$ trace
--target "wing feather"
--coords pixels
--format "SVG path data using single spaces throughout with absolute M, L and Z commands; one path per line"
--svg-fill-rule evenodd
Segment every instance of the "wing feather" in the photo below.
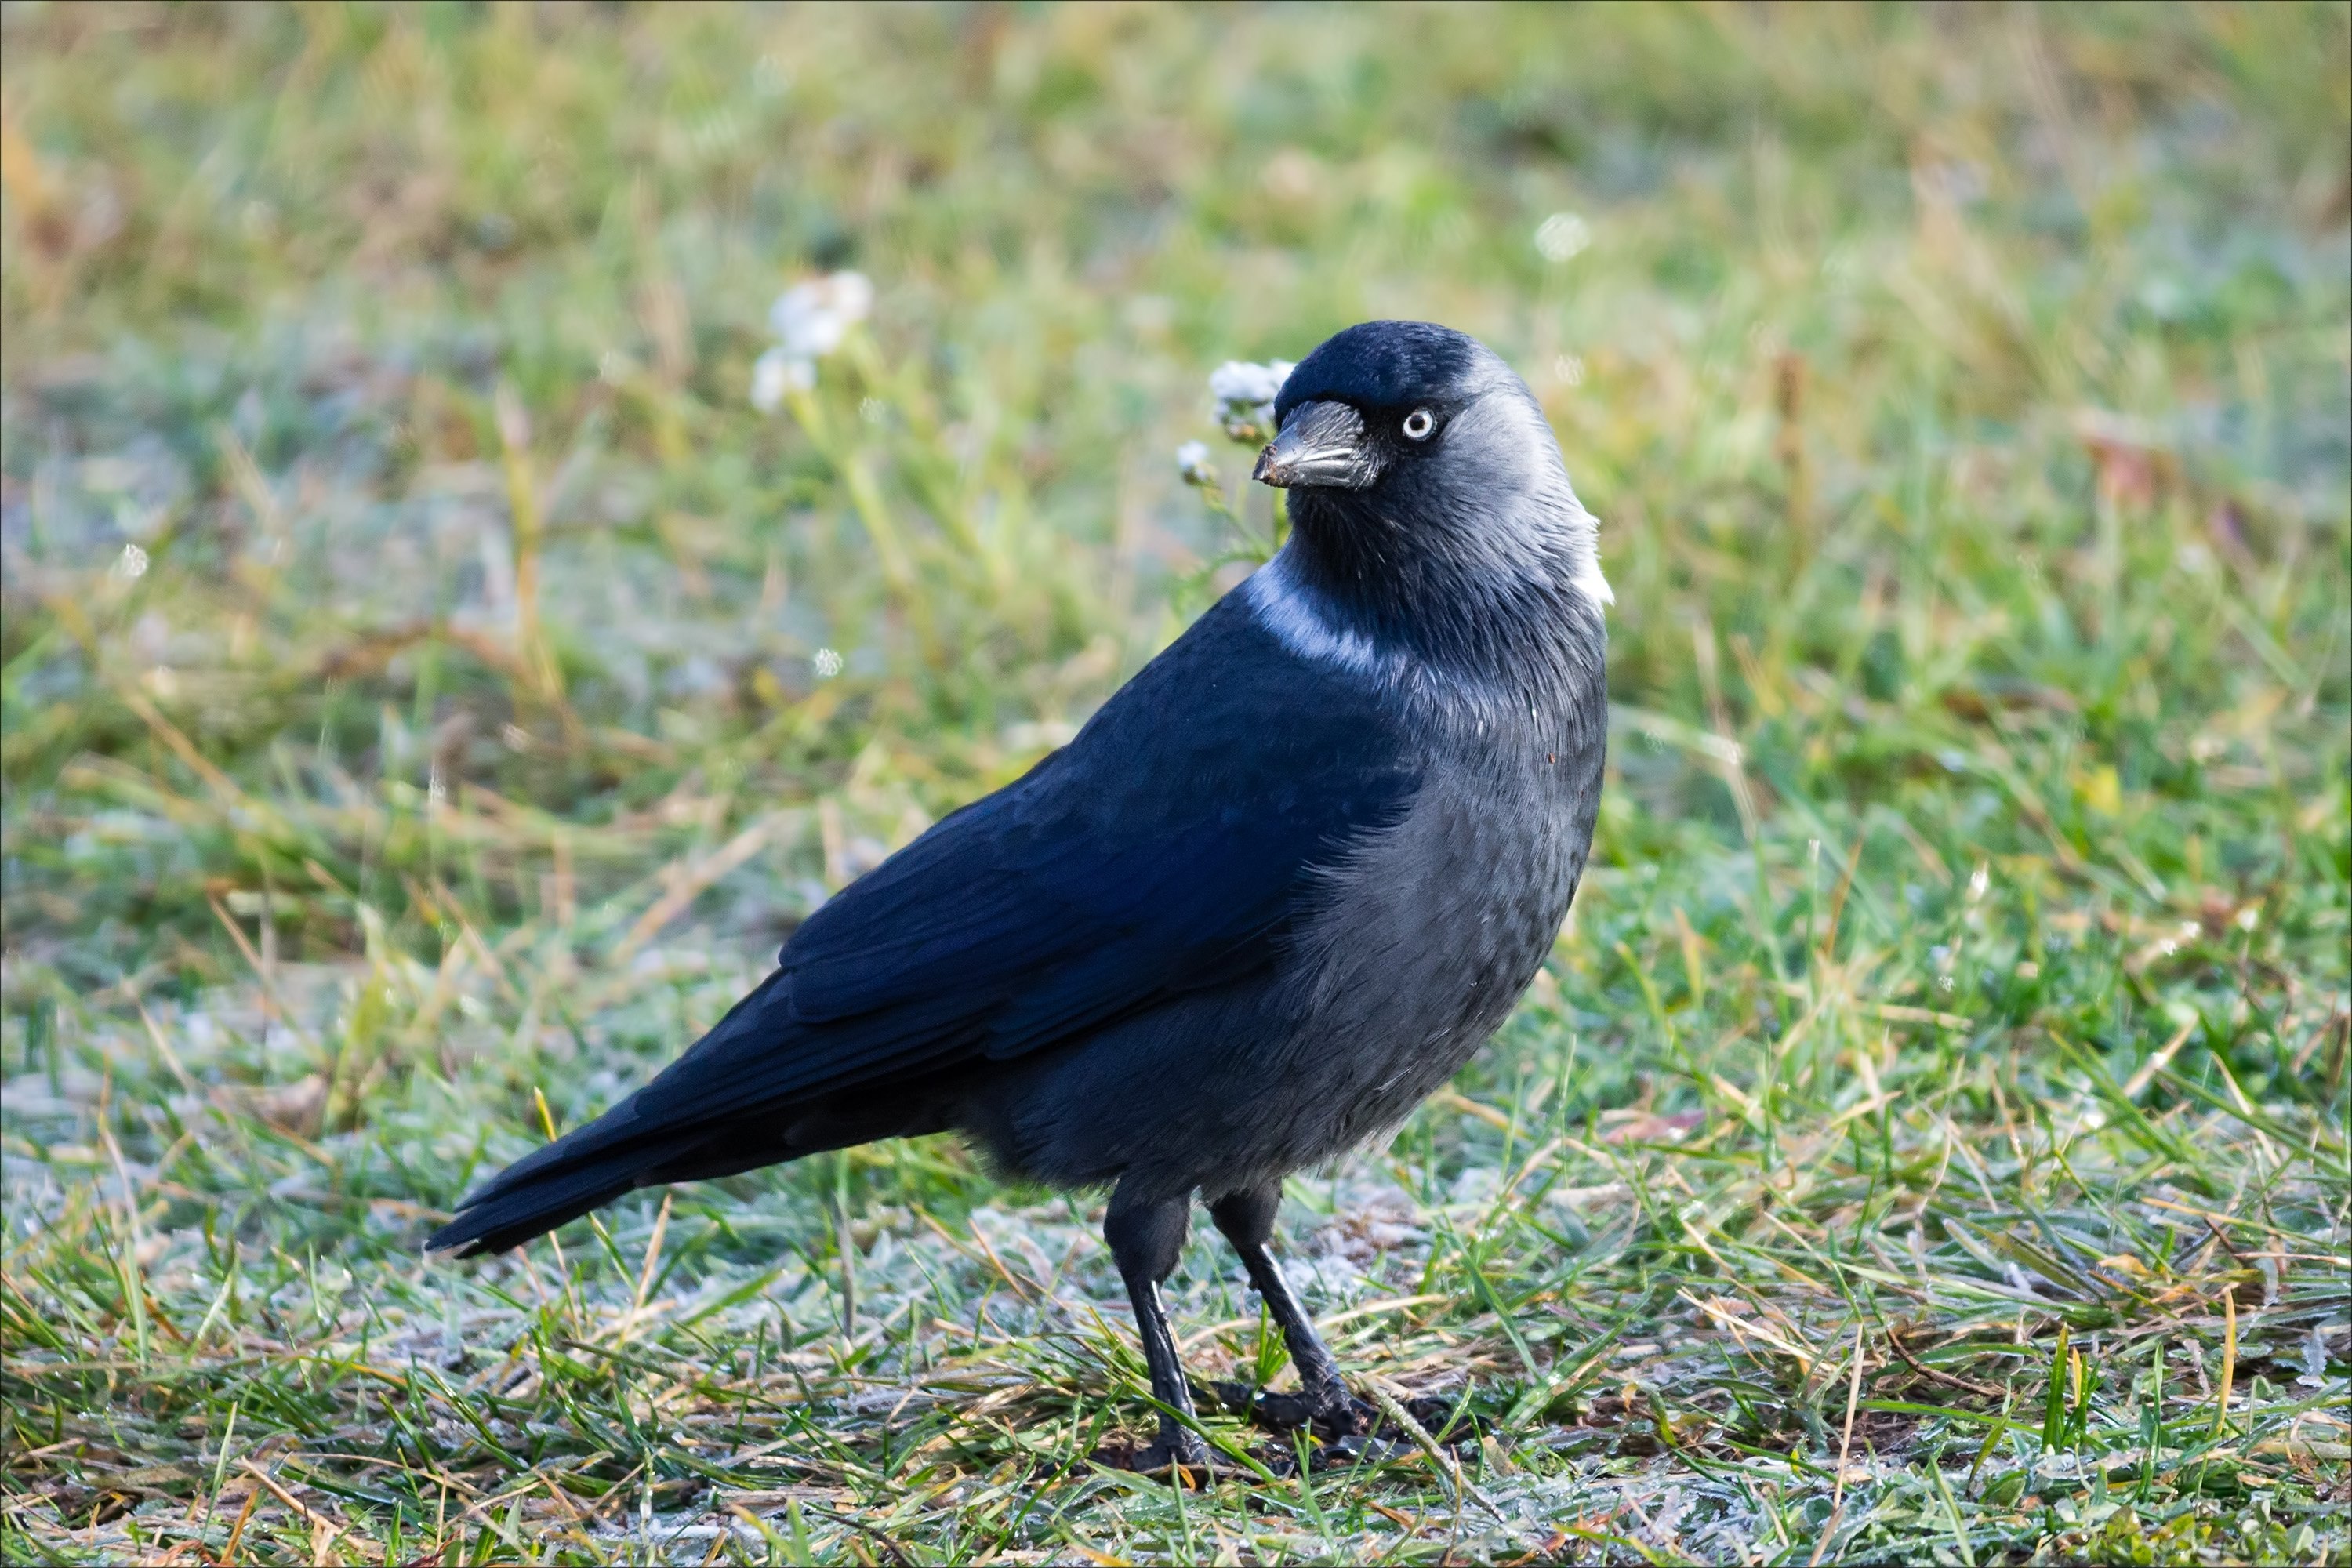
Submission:
M 899 1081 L 983 1058 L 1001 1060 L 1070 1041 L 1192 989 L 1270 965 L 1315 895 L 1316 872 L 1401 814 L 1419 779 L 1412 750 L 1387 706 L 1344 673 L 1304 663 L 1262 630 L 1232 595 L 1106 705 L 1072 742 L 1012 785 L 950 816 L 813 914 L 779 954 L 785 1004 L 714 1030 L 645 1090 L 639 1110 L 657 1122 L 741 1117 L 793 1099 Z

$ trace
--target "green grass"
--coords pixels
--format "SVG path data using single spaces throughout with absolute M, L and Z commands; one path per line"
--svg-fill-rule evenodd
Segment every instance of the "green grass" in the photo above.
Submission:
M 0 1554 L 11 1562 L 2300 1561 L 2352 1559 L 2352 54 L 2346 7 L 1504 11 L 159 9 L 16 5 L 0 12 L 0 753 L 5 778 Z M 1412 1445 L 1298 1474 L 1281 1443 L 1215 1416 L 1229 1471 L 1190 1495 L 1091 1458 L 1150 1425 L 1130 1318 L 1095 1231 L 1100 1199 L 1005 1187 L 950 1141 L 896 1143 L 625 1202 L 507 1260 L 425 1263 L 420 1240 L 470 1182 L 613 1101 L 714 1019 L 824 893 L 951 806 L 1018 773 L 1227 584 L 1271 520 L 1221 444 L 1234 519 L 1178 481 L 1175 446 L 1215 435 L 1203 380 L 1221 359 L 1296 357 L 1336 326 L 1379 313 L 1438 318 L 1483 335 L 1527 373 L 1604 529 L 1616 741 L 1592 870 L 1544 976 L 1495 1045 L 1391 1145 L 1292 1182 L 1282 1238 L 1352 1376 L 1445 1404 L 1447 1468 Z M 802 405 L 762 416 L 746 393 L 779 289 L 844 265 L 876 280 L 877 308 Z M 1276 1380 L 1282 1352 L 1213 1237 L 1195 1238 L 1171 1289 L 1196 1373 Z M 1586 244 L 1550 261 L 1534 236 L 1564 212 Z

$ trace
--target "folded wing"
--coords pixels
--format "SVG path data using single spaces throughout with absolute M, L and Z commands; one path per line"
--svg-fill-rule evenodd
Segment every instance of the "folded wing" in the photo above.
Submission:
M 1174 994 L 1273 963 L 1285 934 L 1316 898 L 1316 878 L 1358 837 L 1395 818 L 1414 787 L 1413 759 L 1373 694 L 1298 660 L 1223 605 L 1185 639 L 1131 683 L 1071 743 L 1013 785 L 953 815 L 818 910 L 778 958 L 791 988 L 789 1039 L 709 1041 L 691 1051 L 646 1093 L 646 1110 L 682 1115 L 824 1092 L 970 1058 L 1004 1059 L 1081 1036 Z

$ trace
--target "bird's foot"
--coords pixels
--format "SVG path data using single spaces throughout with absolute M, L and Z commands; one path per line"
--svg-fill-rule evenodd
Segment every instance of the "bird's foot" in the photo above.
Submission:
M 1312 1399 L 1309 1410 L 1309 1424 L 1316 1434 L 1329 1440 L 1372 1434 L 1381 1424 L 1379 1408 L 1349 1393 L 1344 1386 L 1338 1386 Z
M 1164 1426 L 1153 1442 L 1142 1447 L 1122 1451 L 1107 1449 L 1097 1452 L 1097 1459 L 1112 1467 L 1140 1474 L 1161 1475 L 1173 1471 L 1181 1483 L 1190 1487 L 1201 1485 L 1212 1472 L 1209 1448 L 1198 1434 L 1181 1426 Z
M 1214 1393 L 1228 1410 L 1244 1415 L 1264 1428 L 1280 1433 L 1307 1430 L 1328 1441 L 1370 1433 L 1380 1425 L 1378 1408 L 1353 1396 L 1342 1386 L 1297 1394 L 1276 1393 L 1237 1383 L 1216 1384 Z

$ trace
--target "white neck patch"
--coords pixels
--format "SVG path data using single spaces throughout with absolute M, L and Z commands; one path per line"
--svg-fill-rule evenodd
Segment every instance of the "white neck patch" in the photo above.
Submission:
M 1288 550 L 1280 552 L 1245 580 L 1241 590 L 1261 624 L 1293 654 L 1307 660 L 1344 668 L 1370 677 L 1394 679 L 1403 675 L 1411 660 L 1402 651 L 1386 650 L 1364 633 L 1337 623 L 1314 591 L 1296 580 Z M 1613 592 L 1601 572 L 1596 552 L 1588 541 L 1573 585 L 1600 609 L 1614 603 Z
M 1613 605 L 1614 601 L 1613 591 L 1601 571 L 1596 550 L 1588 549 L 1586 560 L 1572 581 L 1579 591 L 1599 606 Z
M 1287 551 L 1280 552 L 1245 580 L 1242 589 L 1261 624 L 1295 655 L 1313 662 L 1333 665 L 1367 675 L 1392 675 L 1403 662 L 1401 656 L 1382 652 L 1372 639 L 1360 632 L 1334 624 L 1314 593 L 1294 579 Z

